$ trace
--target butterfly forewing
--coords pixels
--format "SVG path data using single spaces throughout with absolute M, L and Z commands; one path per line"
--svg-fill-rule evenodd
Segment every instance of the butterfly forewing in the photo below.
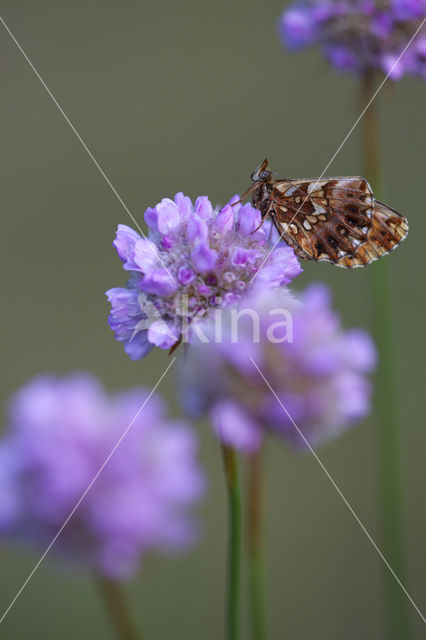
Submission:
M 351 255 L 358 246 L 366 240 L 371 224 L 373 212 L 374 200 L 371 190 L 367 182 L 361 178 L 342 178 L 338 177 L 318 180 L 277 181 L 274 186 L 270 197 L 276 201 L 272 215 L 276 224 L 297 253 L 300 247 L 299 255 L 305 259 L 324 260 L 336 262 L 345 256 Z

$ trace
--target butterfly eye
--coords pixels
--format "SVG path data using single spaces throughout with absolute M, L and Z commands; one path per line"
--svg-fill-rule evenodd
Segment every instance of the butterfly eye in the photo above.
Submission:
M 259 178 L 262 180 L 267 180 L 265 179 L 270 177 L 271 173 L 270 171 L 261 171 L 259 175 Z

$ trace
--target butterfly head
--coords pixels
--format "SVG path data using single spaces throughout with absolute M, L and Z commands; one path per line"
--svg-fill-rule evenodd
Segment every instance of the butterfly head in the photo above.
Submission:
M 266 158 L 256 169 L 251 175 L 251 180 L 255 183 L 264 183 L 271 182 L 272 178 L 273 172 L 267 169 L 268 165 L 268 161 Z

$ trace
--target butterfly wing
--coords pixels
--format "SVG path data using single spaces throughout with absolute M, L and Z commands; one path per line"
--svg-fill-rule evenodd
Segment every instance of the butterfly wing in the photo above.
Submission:
M 344 260 L 353 256 L 367 240 L 372 224 L 375 201 L 369 184 L 361 177 L 335 177 L 335 178 L 281 181 L 275 182 L 270 197 L 270 213 L 280 233 L 301 258 L 332 262 L 341 266 L 358 266 L 344 264 Z
M 347 256 L 340 259 L 336 262 L 337 266 L 349 268 L 360 267 L 365 265 L 385 255 L 394 249 L 408 235 L 408 222 L 406 218 L 393 209 L 382 203 L 376 201 L 373 212 L 372 224 L 366 239 L 351 256 Z

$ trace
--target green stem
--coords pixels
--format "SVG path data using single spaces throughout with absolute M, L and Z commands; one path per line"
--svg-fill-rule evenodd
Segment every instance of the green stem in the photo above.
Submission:
M 262 542 L 263 533 L 262 528 L 263 497 L 262 484 L 262 449 L 260 449 L 252 455 L 249 461 L 249 498 L 248 531 L 249 572 L 250 586 L 250 605 L 251 611 L 252 633 L 253 640 L 265 640 L 266 636 L 265 604 L 264 591 Z
M 238 640 L 240 633 L 240 596 L 241 574 L 241 534 L 242 530 L 241 517 L 241 502 L 236 452 L 232 448 L 222 445 L 223 458 L 225 477 L 227 486 L 229 507 L 229 533 L 228 566 L 227 605 L 227 640 Z
M 142 635 L 137 633 L 132 621 L 129 610 L 126 603 L 121 585 L 117 582 L 102 575 L 97 575 L 97 581 L 117 636 L 118 640 L 142 640 Z
M 373 326 L 379 357 L 379 363 L 376 378 L 376 430 L 378 465 L 378 485 L 380 513 L 381 544 L 384 555 L 401 581 L 405 584 L 404 555 L 402 524 L 402 509 L 401 476 L 399 449 L 398 401 L 395 374 L 392 320 L 393 315 L 391 290 L 390 259 L 385 257 L 369 266 Z M 407 640 L 411 637 L 408 604 L 406 597 L 388 569 L 384 566 L 384 588 L 387 637 L 391 640 Z M 363 163 L 364 175 L 370 182 L 376 197 L 380 200 L 380 169 L 377 114 L 374 101 L 365 113 L 362 130 Z M 369 102 L 374 89 L 374 74 L 366 73 L 363 78 L 361 88 L 361 95 L 363 106 Z

